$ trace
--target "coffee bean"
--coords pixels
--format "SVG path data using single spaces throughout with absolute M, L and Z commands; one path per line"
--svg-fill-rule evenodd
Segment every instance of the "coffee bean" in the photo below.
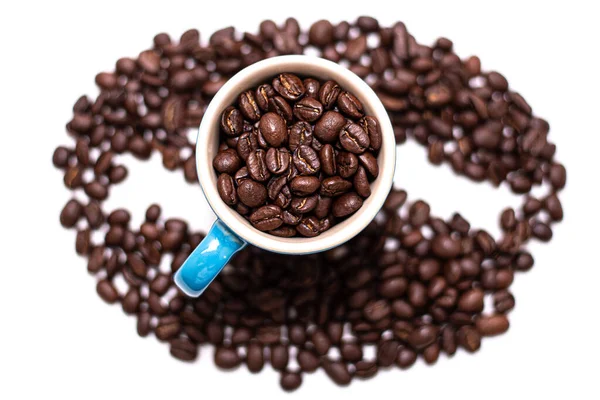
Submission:
M 377 151 L 381 148 L 382 142 L 382 137 L 381 128 L 379 123 L 376 118 L 369 116 L 365 116 L 358 122 L 363 129 L 368 134 L 370 143 L 370 148 L 375 151 Z
M 117 291 L 112 282 L 106 280 L 102 280 L 97 283 L 96 289 L 99 296 L 106 302 L 110 304 L 114 303 L 119 300 L 119 295 Z
M 288 372 L 283 372 L 280 379 L 280 384 L 282 388 L 286 391 L 290 392 L 295 390 L 301 385 L 302 381 L 302 375 L 298 373 Z
M 507 331 L 509 327 L 509 322 L 506 316 L 502 314 L 494 314 L 496 315 L 482 316 L 475 320 L 476 330 L 483 336 L 493 336 L 501 334 Z
M 243 179 L 238 185 L 237 194 L 241 202 L 247 206 L 252 208 L 261 206 L 265 203 L 267 196 L 267 190 L 265 186 L 251 179 Z
M 294 116 L 292 107 L 290 105 L 283 97 L 279 96 L 275 96 L 270 98 L 268 104 L 268 111 L 275 113 L 287 121 L 292 121 Z
M 275 92 L 272 86 L 268 84 L 264 84 L 259 86 L 256 90 L 255 95 L 256 102 L 262 111 L 267 111 L 269 107 L 269 99 L 275 96 Z
M 261 117 L 261 112 L 254 95 L 253 91 L 246 91 L 239 96 L 238 100 L 239 108 L 243 116 L 249 120 L 254 121 L 258 121 Z
M 379 176 L 379 169 L 377 160 L 373 154 L 369 152 L 364 152 L 357 157 L 360 163 L 365 169 L 369 176 L 375 179 Z
M 268 169 L 274 174 L 278 175 L 282 174 L 287 171 L 291 162 L 291 155 L 286 148 L 279 148 L 279 149 L 272 147 L 267 151 L 265 160 Z
M 332 210 L 334 216 L 339 218 L 348 216 L 354 213 L 361 207 L 363 202 L 361 198 L 355 192 L 351 192 L 342 195 L 336 198 L 333 203 Z
M 277 206 L 273 205 L 266 205 L 261 207 L 254 212 L 250 216 L 250 221 L 254 227 L 262 231 L 267 231 L 277 229 L 283 222 L 281 216 L 281 208 Z
M 240 158 L 235 150 L 231 149 L 226 149 L 218 152 L 213 161 L 213 166 L 218 172 L 222 173 L 231 174 L 229 175 L 235 174 L 240 167 L 241 163 Z
M 361 197 L 366 198 L 371 195 L 371 190 L 368 177 L 365 168 L 361 165 L 357 170 L 356 174 L 354 175 L 353 180 L 354 188 Z
M 313 122 L 317 120 L 321 115 L 323 111 L 323 106 L 315 99 L 311 97 L 306 97 L 295 103 L 293 110 L 294 115 L 300 120 L 304 121 Z
M 298 170 L 301 175 L 309 175 L 316 174 L 320 169 L 320 163 L 319 158 L 317 154 L 313 149 L 308 146 L 304 145 L 299 145 L 293 154 L 293 161 L 295 166 Z
M 225 203 L 229 205 L 233 205 L 237 204 L 237 195 L 233 179 L 231 175 L 225 174 L 221 174 L 218 178 L 217 183 L 217 187 L 219 194 L 221 198 Z
M 424 349 L 435 341 L 437 337 L 437 330 L 434 326 L 430 325 L 424 325 L 416 329 L 411 332 L 408 337 L 408 343 L 414 348 L 418 350 Z
M 317 177 L 313 176 L 297 176 L 291 181 L 290 186 L 291 191 L 295 194 L 301 196 L 306 196 L 311 194 L 315 192 L 321 185 L 321 183 Z
M 349 384 L 352 378 L 352 377 L 347 367 L 344 363 L 336 361 L 332 361 L 328 360 L 324 360 L 322 365 L 325 372 L 336 384 L 344 386 Z
M 329 80 L 322 85 L 319 94 L 319 100 L 325 109 L 330 110 L 336 105 L 338 97 L 342 90 L 339 85 L 335 81 Z
M 320 140 L 324 142 L 329 143 L 333 142 L 339 138 L 342 129 L 346 124 L 346 119 L 339 113 L 335 111 L 326 111 L 323 115 L 316 123 L 314 131 L 314 135 Z
M 309 33 L 309 43 L 315 46 L 319 47 L 323 47 L 333 42 L 333 26 L 329 21 L 325 20 L 319 20 L 313 24 L 310 28 Z
M 314 210 L 317 205 L 318 201 L 318 195 L 314 193 L 314 195 L 306 197 L 295 197 L 291 200 L 290 207 L 292 212 L 299 214 L 304 214 Z
M 472 289 L 462 294 L 458 301 L 458 306 L 459 310 L 472 313 L 479 312 L 483 310 L 484 305 L 483 301 L 484 295 L 483 291 L 479 289 Z
M 311 98 L 318 99 L 318 95 L 321 85 L 319 81 L 315 79 L 311 78 L 308 78 L 303 81 L 306 91 L 305 96 Z
M 349 152 L 339 152 L 336 158 L 336 162 L 338 169 L 339 175 L 343 178 L 348 178 L 354 175 L 358 169 L 359 162 L 357 157 L 353 154 Z
M 246 361 L 250 372 L 255 373 L 259 372 L 263 369 L 264 365 L 263 352 L 263 346 L 257 343 L 249 343 L 247 350 Z
M 217 347 L 217 348 L 214 354 L 214 360 L 215 364 L 220 368 L 225 369 L 233 369 L 239 366 L 241 362 L 241 360 L 235 349 L 228 347 Z
M 282 73 L 275 78 L 272 83 L 273 87 L 280 95 L 289 100 L 293 101 L 297 100 L 304 95 L 305 91 L 304 85 L 300 79 L 295 75 L 287 73 Z
M 359 119 L 364 115 L 364 111 L 362 103 L 352 94 L 344 91 L 340 93 L 337 99 L 337 105 L 340 111 L 347 116 L 354 119 Z
M 261 149 L 253 151 L 248 155 L 247 162 L 247 166 L 249 174 L 255 181 L 263 182 L 270 178 L 270 174 L 266 160 L 266 152 Z
M 353 187 L 352 182 L 345 180 L 338 176 L 328 178 L 324 179 L 320 184 L 321 188 L 320 193 L 322 195 L 331 197 L 338 196 L 349 191 Z
M 300 367 L 303 372 L 314 372 L 319 366 L 319 360 L 317 356 L 312 352 L 308 350 L 302 350 L 298 352 L 297 359 L 298 363 Z
M 369 138 L 367 134 L 358 124 L 352 123 L 347 123 L 341 130 L 339 136 L 342 147 L 348 151 L 355 154 L 359 154 L 364 152 L 368 148 L 370 143 Z
M 198 355 L 198 347 L 188 339 L 182 338 L 178 338 L 180 339 L 175 339 L 170 342 L 170 352 L 172 356 L 180 360 L 185 361 L 192 361 L 196 359 Z
M 243 117 L 240 111 L 234 107 L 230 106 L 225 109 L 221 115 L 220 126 L 221 124 L 221 130 L 227 135 L 232 137 L 237 136 L 241 134 L 243 130 Z
M 446 235 L 438 235 L 433 238 L 431 246 L 432 246 L 432 250 L 435 255 L 441 258 L 449 259 L 457 257 L 461 251 L 461 244 L 459 240 L 455 239 L 450 236 Z
M 319 152 L 319 157 L 322 169 L 325 174 L 330 176 L 335 175 L 337 171 L 336 167 L 335 152 L 334 147 L 326 143 Z
M 259 131 L 270 146 L 277 147 L 281 146 L 287 139 L 287 127 L 284 119 L 277 114 L 272 112 L 268 112 L 260 118 L 259 125 Z
M 312 133 L 312 126 L 307 122 L 303 121 L 299 121 L 290 127 L 289 134 L 289 147 L 291 151 L 295 151 L 298 146 L 303 145 L 310 146 L 313 140 Z
M 457 333 L 457 340 L 460 346 L 470 352 L 476 351 L 480 348 L 481 342 L 481 336 L 473 327 L 469 326 L 462 326 Z
M 236 143 L 236 149 L 238 154 L 242 160 L 246 160 L 251 152 L 258 149 L 258 145 L 257 141 L 256 136 L 249 132 L 245 132 L 240 136 Z
M 83 206 L 77 200 L 73 199 L 67 203 L 61 212 L 60 217 L 60 222 L 64 227 L 69 228 L 75 226 L 81 216 L 83 212 Z

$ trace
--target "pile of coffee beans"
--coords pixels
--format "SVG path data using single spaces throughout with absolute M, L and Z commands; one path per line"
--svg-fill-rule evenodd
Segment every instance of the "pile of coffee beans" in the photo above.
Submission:
M 471 353 L 479 350 L 483 338 L 504 333 L 509 327 L 508 314 L 516 304 L 510 288 L 517 272 L 530 270 L 535 261 L 525 247 L 530 238 L 548 242 L 552 237 L 552 224 L 564 218 L 558 194 L 566 185 L 566 168 L 555 159 L 556 146 L 548 140 L 549 126 L 498 72 L 483 72 L 478 57 L 459 58 L 450 39 L 440 38 L 431 46 L 419 44 L 401 22 L 386 28 L 368 16 L 351 23 L 318 21 L 306 33 L 290 18 L 281 27 L 270 20 L 262 22 L 258 33 L 240 33 L 231 28 L 220 30 L 201 43 L 198 30 L 189 30 L 175 43 L 166 33 L 155 36 L 153 46 L 136 57 L 117 60 L 115 71 L 96 75 L 100 93 L 94 100 L 84 96 L 75 103 L 67 130 L 75 144 L 56 148 L 52 163 L 63 172 L 66 188 L 85 194 L 86 201 L 71 199 L 59 215 L 62 226 L 77 230 L 75 252 L 87 258 L 87 270 L 97 278 L 97 293 L 107 303 L 120 305 L 125 313 L 136 317 L 139 336 L 153 336 L 169 345 L 172 356 L 190 362 L 210 345 L 216 366 L 228 370 L 243 365 L 255 374 L 269 364 L 281 374 L 280 384 L 286 391 L 298 388 L 305 376 L 321 368 L 336 384 L 347 385 L 355 378 L 366 379 L 390 367 L 408 368 L 419 359 L 433 365 L 441 355 L 452 356 L 459 348 Z M 205 233 L 191 231 L 183 219 L 162 217 L 160 205 L 149 205 L 142 225 L 132 227 L 130 210 L 107 210 L 103 203 L 112 185 L 122 183 L 128 174 L 120 156 L 128 152 L 143 161 L 158 151 L 166 169 L 182 169 L 186 180 L 196 185 L 195 157 L 186 131 L 198 127 L 207 103 L 230 76 L 247 65 L 271 56 L 303 53 L 306 49 L 347 66 L 374 87 L 390 114 L 399 146 L 409 137 L 427 147 L 432 164 L 450 163 L 455 172 L 476 182 L 487 181 L 497 185 L 505 184 L 524 198 L 521 208 L 506 208 L 498 218 L 503 233 L 497 239 L 484 230 L 472 227 L 458 212 L 446 221 L 435 216 L 426 201 L 407 202 L 407 193 L 399 188 L 391 192 L 380 215 L 361 233 L 346 244 L 323 253 L 290 258 L 249 246 L 237 255 L 199 299 L 188 298 L 176 290 L 172 276 Z M 159 264 L 170 263 L 171 272 L 165 274 Z M 534 195 L 541 185 L 548 189 L 546 194 Z M 126 282 L 127 290 L 119 290 L 118 279 Z M 104 240 L 94 239 L 102 231 Z
M 322 82 L 309 76 L 302 79 L 293 73 L 281 73 L 268 82 L 238 95 L 237 106 L 229 106 L 221 114 L 221 141 L 219 150 L 212 163 L 218 175 L 217 188 L 222 200 L 246 218 L 257 229 L 276 236 L 289 237 L 298 236 L 315 237 L 356 212 L 371 193 L 370 182 L 378 177 L 379 171 L 377 155 L 382 143 L 380 125 L 376 118 L 366 115 L 361 100 L 332 80 Z

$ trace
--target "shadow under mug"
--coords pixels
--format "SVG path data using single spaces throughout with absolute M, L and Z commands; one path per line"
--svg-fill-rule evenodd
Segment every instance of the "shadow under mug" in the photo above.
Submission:
M 211 101 L 203 117 L 199 130 L 196 148 L 196 165 L 201 188 L 210 206 L 218 218 L 203 241 L 195 248 L 174 276 L 175 283 L 187 296 L 199 297 L 237 251 L 250 244 L 272 252 L 294 255 L 309 254 L 328 250 L 344 243 L 358 234 L 372 221 L 383 205 L 392 186 L 395 166 L 396 147 L 393 129 L 386 110 L 373 90 L 359 77 L 344 67 L 322 58 L 299 55 L 291 55 L 270 58 L 250 65 L 228 80 Z M 379 121 L 382 137 L 382 144 L 377 158 L 380 174 L 371 184 L 371 195 L 363 201 L 363 205 L 357 212 L 319 235 L 311 238 L 298 237 L 288 238 L 278 237 L 255 229 L 238 213 L 223 202 L 218 193 L 216 184 L 217 176 L 212 166 L 212 161 L 218 150 L 221 111 L 236 102 L 239 93 L 258 85 L 282 72 L 288 72 L 317 78 L 323 81 L 331 79 L 337 81 L 342 88 L 354 94 L 361 100 L 366 114 L 373 116 Z

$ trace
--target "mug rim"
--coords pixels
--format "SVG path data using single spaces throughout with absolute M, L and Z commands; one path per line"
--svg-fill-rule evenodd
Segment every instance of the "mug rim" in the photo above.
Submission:
M 234 233 L 248 243 L 272 252 L 283 254 L 309 254 L 328 250 L 346 242 L 362 231 L 378 214 L 392 188 L 395 169 L 396 146 L 394 132 L 387 112 L 376 94 L 365 81 L 346 68 L 323 58 L 304 55 L 287 55 L 274 57 L 254 63 L 238 72 L 225 83 L 210 102 L 199 126 L 196 147 L 196 164 L 198 180 L 207 202 L 217 217 Z M 380 175 L 371 184 L 371 195 L 363 201 L 363 205 L 357 212 L 328 230 L 312 238 L 300 237 L 287 238 L 275 236 L 252 227 L 249 222 L 223 201 L 218 193 L 216 182 L 217 174 L 212 166 L 211 145 L 211 135 L 219 135 L 220 114 L 227 106 L 234 104 L 241 92 L 281 72 L 287 72 L 316 77 L 323 75 L 338 82 L 343 88 L 355 94 L 361 101 L 366 111 L 379 120 L 382 136 L 382 144 L 378 157 Z

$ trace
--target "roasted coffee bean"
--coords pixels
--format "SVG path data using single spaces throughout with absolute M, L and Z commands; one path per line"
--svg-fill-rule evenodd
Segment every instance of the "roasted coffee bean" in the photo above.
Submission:
M 472 327 L 467 325 L 460 328 L 457 333 L 457 340 L 458 344 L 466 350 L 470 352 L 476 351 L 480 348 L 481 342 L 481 337 L 479 333 Z
M 247 166 L 250 177 L 256 181 L 263 182 L 269 179 L 270 173 L 267 165 L 266 156 L 266 152 L 261 149 L 253 151 L 248 155 L 247 162 Z
M 347 364 L 337 361 L 332 361 L 325 359 L 322 364 L 323 368 L 328 376 L 336 383 L 343 386 L 349 384 L 352 378 L 352 376 L 348 370 Z
M 342 90 L 339 85 L 335 81 L 329 80 L 322 85 L 319 94 L 319 100 L 325 109 L 329 110 L 333 108 L 336 104 L 339 96 Z
M 198 347 L 188 339 L 182 338 L 171 340 L 170 345 L 170 352 L 172 356 L 183 361 L 192 361 L 196 359 L 198 355 Z
M 316 99 L 317 99 L 318 95 L 321 85 L 319 81 L 315 79 L 311 78 L 308 78 L 303 81 L 306 91 L 304 96 Z
M 337 171 L 336 164 L 336 160 L 335 149 L 329 144 L 325 144 L 319 152 L 319 157 L 321 165 L 321 169 L 325 174 L 330 176 L 335 175 Z
M 301 385 L 302 381 L 302 375 L 298 373 L 290 372 L 285 372 L 281 374 L 280 383 L 281 387 L 286 391 L 290 392 L 295 390 Z
M 321 115 L 323 111 L 323 107 L 321 103 L 317 100 L 311 97 L 306 97 L 295 103 L 293 110 L 294 115 L 300 120 L 304 121 L 313 122 L 317 120 Z
M 218 178 L 217 183 L 217 187 L 219 194 L 221 198 L 225 203 L 229 205 L 233 205 L 237 204 L 237 195 L 233 179 L 231 175 L 225 174 L 221 174 Z
M 218 152 L 213 161 L 213 166 L 218 172 L 232 175 L 236 173 L 239 168 L 240 168 L 241 162 L 240 158 L 235 150 L 231 149 L 226 149 Z
M 345 91 L 340 93 L 337 99 L 337 104 L 338 108 L 342 113 L 351 118 L 355 119 L 359 119 L 364 115 L 364 111 L 362 103 L 355 96 L 348 92 Z
M 483 336 L 493 336 L 501 334 L 507 331 L 509 327 L 509 322 L 506 316 L 502 314 L 494 314 L 496 315 L 482 316 L 475 320 L 476 330 Z
M 339 152 L 336 158 L 336 162 L 339 174 L 343 178 L 348 178 L 354 175 L 358 168 L 359 164 L 357 156 L 349 152 Z
M 283 97 L 279 96 L 275 96 L 270 98 L 268 104 L 268 111 L 275 113 L 287 121 L 292 121 L 294 116 L 292 107 L 290 105 Z
M 299 77 L 295 75 L 287 73 L 282 73 L 275 78 L 272 83 L 273 87 L 280 95 L 289 100 L 293 101 L 297 100 L 304 95 L 305 91 L 305 87 Z
M 256 90 L 255 95 L 256 102 L 262 111 L 267 111 L 269 106 L 269 99 L 275 96 L 275 92 L 272 86 L 268 84 L 264 84 L 259 86 Z
M 296 231 L 305 237 L 312 237 L 316 236 L 321 232 L 321 228 L 319 220 L 315 217 L 309 217 L 307 218 L 303 218 L 297 226 L 296 224 Z
M 288 181 L 285 176 L 281 176 L 272 178 L 267 185 L 267 190 L 268 196 L 271 200 L 275 200 L 286 185 Z
M 368 148 L 370 143 L 368 135 L 361 127 L 361 126 L 355 123 L 349 123 L 344 126 L 341 130 L 339 134 L 340 142 L 343 148 L 352 153 L 357 154 L 361 154 Z
M 318 195 L 314 193 L 314 195 L 306 197 L 295 197 L 291 200 L 290 207 L 291 211 L 298 214 L 304 214 L 314 210 L 317 205 L 318 201 Z
M 290 188 L 293 193 L 300 196 L 306 196 L 311 194 L 318 190 L 321 185 L 320 181 L 317 177 L 313 176 L 296 176 L 290 183 Z
M 256 101 L 254 93 L 251 91 L 246 91 L 239 96 L 238 100 L 239 108 L 244 117 L 252 121 L 258 121 L 261 116 L 261 112 L 259 107 Z
M 317 122 L 314 129 L 314 135 L 320 140 L 326 143 L 330 143 L 335 141 L 339 138 L 341 130 L 347 123 L 345 118 L 339 113 L 335 111 L 326 111 L 323 115 Z
M 273 205 L 266 205 L 261 207 L 254 212 L 250 216 L 250 221 L 254 227 L 262 231 L 268 231 L 276 229 L 283 223 L 281 215 L 281 208 L 277 206 Z
M 268 169 L 274 174 L 278 175 L 282 174 L 287 171 L 291 162 L 291 155 L 286 148 L 278 148 L 272 147 L 267 151 L 265 160 Z
M 328 178 L 324 179 L 320 184 L 321 188 L 320 193 L 322 195 L 331 197 L 338 196 L 349 191 L 353 187 L 352 182 L 345 180 L 338 176 Z
M 353 184 L 356 191 L 361 197 L 366 198 L 371 195 L 371 190 L 368 177 L 365 168 L 361 165 L 357 170 L 357 171 L 353 178 Z
M 236 149 L 238 154 L 242 160 L 246 160 L 251 152 L 258 149 L 258 145 L 257 141 L 256 136 L 249 132 L 245 132 L 240 136 L 236 143 Z
M 302 220 L 300 216 L 290 212 L 286 210 L 284 210 L 282 214 L 282 219 L 285 224 L 294 226 L 298 224 Z
M 267 198 L 267 190 L 264 185 L 255 181 L 251 179 L 243 179 L 238 185 L 237 191 L 237 195 L 242 203 L 251 208 L 258 207 L 264 204 Z
M 234 348 L 226 347 L 217 347 L 217 348 L 214 354 L 214 360 L 215 364 L 220 368 L 227 369 L 232 369 L 237 367 L 241 364 L 241 360 L 237 352 Z
M 319 158 L 316 152 L 311 147 L 304 145 L 299 145 L 293 154 L 293 161 L 295 166 L 298 170 L 301 175 L 309 175 L 316 174 L 320 169 L 320 163 Z
M 382 137 L 381 128 L 379 122 L 374 117 L 368 116 L 364 116 L 359 122 L 364 131 L 368 133 L 370 144 L 370 148 L 375 151 L 377 151 L 381 148 L 382 142 Z
M 242 167 L 235 173 L 234 178 L 235 183 L 239 186 L 242 180 L 250 178 L 249 172 L 247 167 Z
M 379 169 L 378 165 L 377 160 L 373 154 L 369 152 L 366 152 L 359 155 L 358 159 L 360 163 L 365 169 L 369 176 L 374 179 L 378 178 L 379 173 Z
M 287 129 L 285 121 L 282 117 L 277 114 L 272 112 L 268 112 L 260 118 L 258 127 L 260 132 L 269 145 L 276 147 L 281 146 L 287 139 Z
M 471 289 L 460 296 L 458 303 L 458 309 L 462 311 L 474 313 L 477 312 L 482 312 L 484 305 L 483 301 L 484 295 L 483 291 L 480 289 Z
M 289 132 L 289 148 L 292 152 L 295 151 L 298 146 L 303 145 L 310 146 L 312 142 L 313 138 L 313 129 L 311 125 L 307 122 L 303 121 L 299 121 L 290 127 Z
M 353 192 L 351 192 L 342 195 L 336 198 L 333 203 L 332 208 L 332 212 L 334 216 L 339 218 L 348 216 L 354 213 L 361 207 L 363 202 L 360 196 Z
M 240 135 L 243 131 L 243 117 L 241 113 L 237 108 L 230 106 L 224 110 L 221 116 L 221 130 L 227 135 L 232 137 Z
M 434 237 L 432 241 L 432 250 L 435 255 L 441 258 L 449 259 L 457 257 L 461 251 L 461 245 L 460 241 L 450 236 L 441 234 Z
M 333 37 L 334 31 L 333 25 L 329 21 L 325 20 L 320 20 L 312 24 L 310 28 L 308 35 L 309 41 L 312 45 L 319 47 L 323 47 L 333 42 L 334 36 Z

